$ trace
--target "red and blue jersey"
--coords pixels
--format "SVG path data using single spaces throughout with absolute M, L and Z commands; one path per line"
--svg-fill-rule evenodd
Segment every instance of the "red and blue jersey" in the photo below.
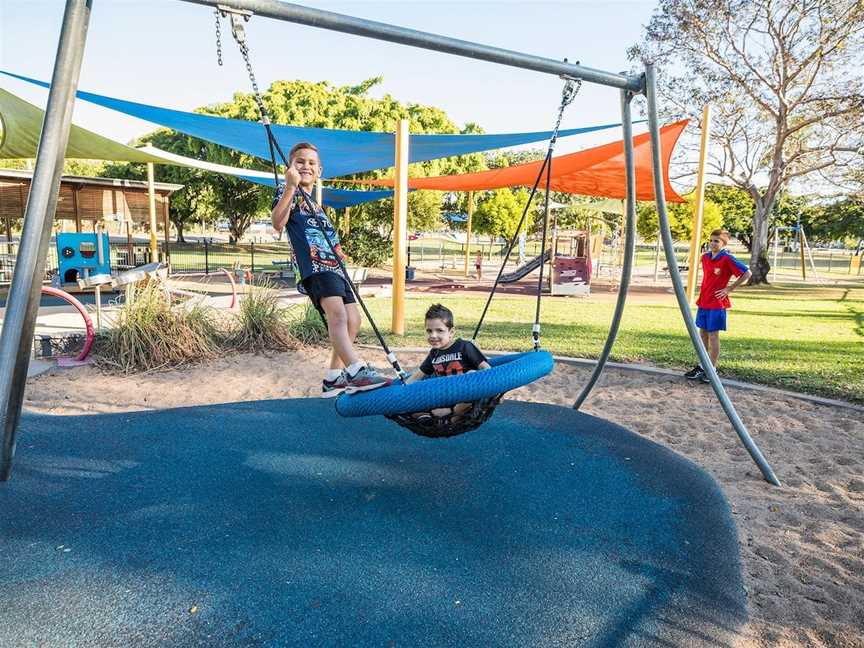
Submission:
M 726 250 L 722 250 L 713 258 L 710 252 L 705 253 L 701 258 L 703 277 L 700 293 L 697 304 L 700 308 L 708 310 L 721 309 L 727 309 L 731 307 L 731 303 L 728 297 L 721 300 L 716 298 L 715 293 L 727 286 L 732 276 L 739 277 L 748 271 L 748 267 L 739 261 Z

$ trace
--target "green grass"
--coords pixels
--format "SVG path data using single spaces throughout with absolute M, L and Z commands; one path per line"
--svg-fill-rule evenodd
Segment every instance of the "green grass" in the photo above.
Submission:
M 783 284 L 767 287 L 739 289 L 733 296 L 733 308 L 729 314 L 729 331 L 722 333 L 720 366 L 723 376 L 795 391 L 864 403 L 864 288 L 860 283 L 832 288 Z M 679 369 L 690 368 L 696 359 L 673 295 L 654 296 L 634 295 L 629 300 L 612 354 L 613 361 L 638 362 Z M 544 298 L 542 314 L 542 341 L 545 348 L 556 354 L 596 359 L 605 341 L 615 302 L 608 294 L 587 299 Z M 530 350 L 534 310 L 534 301 L 526 297 L 496 296 L 478 340 L 481 348 L 491 350 Z M 406 304 L 406 337 L 386 336 L 392 346 L 425 346 L 422 315 L 432 301 L 442 301 L 454 310 L 460 334 L 469 338 L 483 305 L 483 296 L 410 296 Z M 391 303 L 389 299 L 368 299 L 368 305 L 381 330 L 389 330 Z M 364 341 L 375 342 L 370 328 L 365 324 Z

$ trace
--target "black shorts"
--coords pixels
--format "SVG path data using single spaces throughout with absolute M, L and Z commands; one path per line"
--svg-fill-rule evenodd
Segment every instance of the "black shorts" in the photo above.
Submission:
M 321 298 L 337 296 L 341 297 L 344 304 L 356 303 L 356 299 L 351 288 L 347 283 L 343 277 L 333 272 L 323 272 L 315 273 L 303 280 L 302 284 L 314 306 L 323 317 L 325 314 L 321 305 Z

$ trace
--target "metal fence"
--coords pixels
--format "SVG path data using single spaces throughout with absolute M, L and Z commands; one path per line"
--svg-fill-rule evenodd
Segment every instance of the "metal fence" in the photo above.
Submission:
M 204 239 L 196 242 L 168 244 L 167 256 L 172 272 L 181 273 L 201 272 L 206 274 L 218 272 L 222 268 L 232 270 L 246 270 L 256 273 L 293 273 L 292 251 L 288 241 L 256 242 L 233 244 Z M 450 270 L 464 268 L 465 246 L 455 241 L 419 239 L 409 243 L 409 265 L 429 270 Z M 839 279 L 841 275 L 857 277 L 864 276 L 862 266 L 852 267 L 853 250 L 813 248 L 805 257 L 807 276 L 812 276 L 814 265 L 817 274 L 831 275 Z M 116 272 L 151 262 L 149 242 L 129 242 L 124 239 L 111 239 L 110 258 L 112 271 Z M 668 271 L 662 252 L 657 258 L 654 244 L 636 245 L 635 274 L 652 275 L 656 271 L 659 277 L 666 279 Z M 769 261 L 777 277 L 801 277 L 801 251 L 787 249 L 778 252 L 775 265 L 773 250 L 769 250 Z M 502 260 L 507 248 L 502 242 L 472 242 L 469 263 L 472 272 L 477 248 L 483 252 L 484 268 L 496 267 Z M 0 241 L 0 283 L 10 283 L 15 264 L 19 243 Z M 620 249 L 605 244 L 597 268 L 599 278 L 621 267 Z M 52 240 L 47 256 L 45 276 L 47 281 L 58 272 L 58 259 L 56 246 Z M 675 247 L 675 255 L 683 272 L 687 263 L 689 246 Z M 527 241 L 525 256 L 529 259 L 539 255 L 539 241 Z M 746 264 L 749 254 L 742 250 L 733 250 Z M 159 241 L 160 260 L 166 258 L 164 241 Z M 508 265 L 517 265 L 518 257 L 515 249 Z

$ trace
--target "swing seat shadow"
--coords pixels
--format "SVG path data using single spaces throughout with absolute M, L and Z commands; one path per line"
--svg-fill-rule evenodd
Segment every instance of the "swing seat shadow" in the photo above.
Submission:
M 298 399 L 80 417 L 23 415 L 13 478 L 0 486 L 0 607 L 0 646 L 376 646 L 497 647 L 730 646 L 747 617 L 737 537 L 728 506 L 715 481 L 691 462 L 614 424 L 563 407 L 505 401 L 486 426 L 447 441 L 415 437 L 383 418 L 340 419 L 327 401 Z

